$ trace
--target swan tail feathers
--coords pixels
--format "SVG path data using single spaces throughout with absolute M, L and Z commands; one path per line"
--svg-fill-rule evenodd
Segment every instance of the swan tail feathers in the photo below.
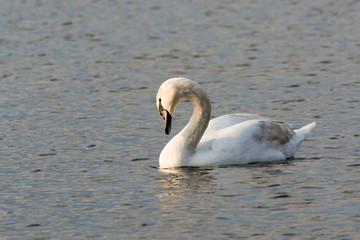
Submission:
M 309 134 L 309 133 L 313 131 L 313 130 L 316 126 L 316 122 L 315 121 L 311 123 L 306 125 L 303 127 L 299 129 L 294 130 L 296 134 L 297 138 L 299 142 L 299 144 L 306 139 L 306 138 Z

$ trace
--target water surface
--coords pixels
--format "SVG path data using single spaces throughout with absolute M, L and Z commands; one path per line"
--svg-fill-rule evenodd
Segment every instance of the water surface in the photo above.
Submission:
M 0 12 L 0 234 L 4 239 L 142 239 L 228 239 L 232 238 L 269 239 L 356 239 L 360 232 L 359 100 L 360 70 L 360 2 L 355 0 L 343 1 L 268 1 L 83 1 L 3 1 Z M 288 122 L 298 128 L 316 119 L 318 127 L 302 146 L 295 159 L 273 164 L 254 164 L 226 168 L 188 169 L 167 172 L 158 170 L 158 154 L 170 138 L 163 133 L 163 121 L 156 111 L 155 94 L 162 81 L 175 76 L 189 77 L 203 85 L 212 100 L 213 117 L 232 112 L 248 112 Z M 191 112 L 191 105 L 184 101 L 177 109 L 173 123 L 173 135 L 185 125 Z

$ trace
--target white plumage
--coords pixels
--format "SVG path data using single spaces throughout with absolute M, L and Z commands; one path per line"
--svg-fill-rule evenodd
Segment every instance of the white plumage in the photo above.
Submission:
M 171 78 L 163 83 L 160 87 L 157 94 L 156 101 L 159 112 L 163 117 L 165 121 L 165 132 L 169 135 L 171 128 L 171 119 L 177 105 L 181 99 L 185 98 L 190 100 L 194 106 L 193 114 L 189 122 L 184 129 L 169 141 L 160 154 L 159 163 L 161 168 L 170 168 L 186 166 L 211 166 L 222 165 L 245 164 L 253 162 L 266 162 L 282 160 L 293 157 L 300 145 L 311 131 L 315 128 L 317 123 L 313 122 L 297 130 L 292 130 L 287 124 L 260 117 L 254 114 L 231 114 L 218 117 L 210 121 L 211 107 L 209 99 L 207 95 L 201 86 L 192 80 L 184 78 Z

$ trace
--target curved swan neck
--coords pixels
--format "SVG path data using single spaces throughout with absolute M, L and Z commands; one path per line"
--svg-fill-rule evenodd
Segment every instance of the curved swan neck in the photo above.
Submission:
M 181 99 L 187 99 L 191 101 L 193 105 L 193 113 L 188 123 L 180 133 L 179 133 L 168 142 L 162 151 L 159 158 L 160 167 L 164 168 L 182 166 L 191 166 L 192 157 L 209 123 L 211 112 L 211 107 L 209 98 L 201 86 L 192 80 L 184 78 L 173 78 L 164 82 L 159 89 L 157 96 L 157 104 L 161 104 L 161 107 L 167 110 L 171 114 L 173 114 L 177 105 Z
M 191 84 L 189 88 L 184 97 L 185 98 L 190 100 L 193 104 L 194 110 L 193 108 L 193 113 L 188 123 L 182 131 L 178 135 L 184 138 L 184 144 L 188 151 L 192 151 L 196 148 L 204 133 L 208 125 L 210 119 L 211 113 L 211 106 L 210 101 L 206 93 L 200 85 L 196 84 Z

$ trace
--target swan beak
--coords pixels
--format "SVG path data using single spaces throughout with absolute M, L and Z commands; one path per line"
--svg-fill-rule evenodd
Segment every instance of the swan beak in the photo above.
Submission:
M 165 131 L 166 135 L 169 135 L 171 130 L 171 126 L 172 118 L 171 114 L 166 110 L 165 109 L 160 112 L 160 115 L 162 115 L 165 122 Z

